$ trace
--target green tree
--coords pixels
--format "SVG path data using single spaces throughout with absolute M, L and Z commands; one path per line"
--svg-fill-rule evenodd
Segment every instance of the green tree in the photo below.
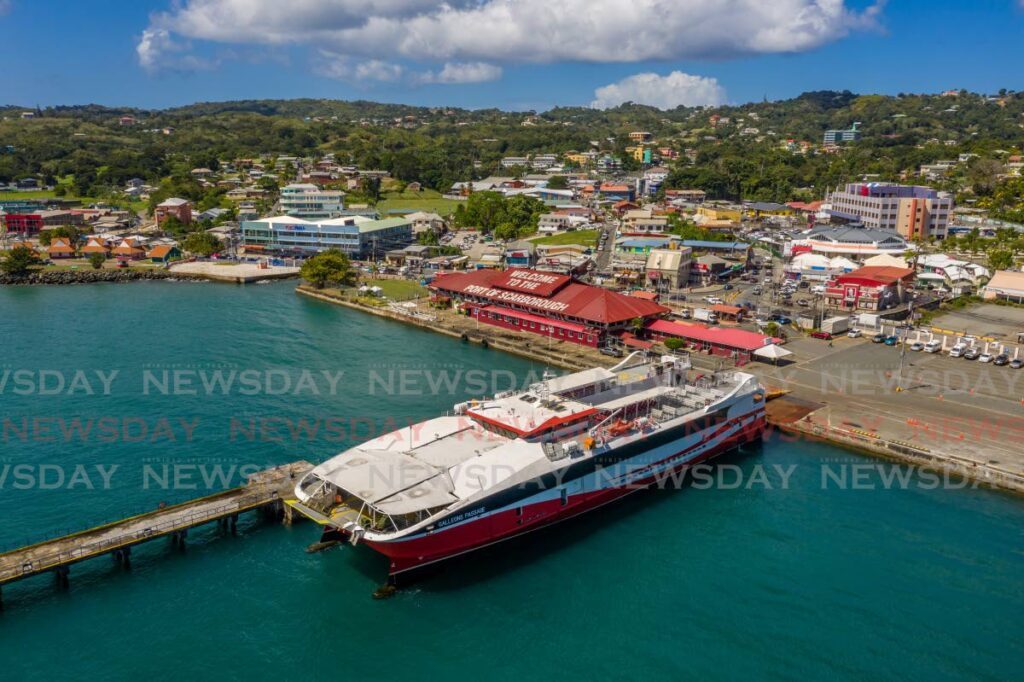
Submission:
M 547 188 L 552 189 L 568 189 L 568 180 L 565 176 L 555 175 L 549 178 L 547 182 Z
M 358 273 L 353 267 L 348 256 L 339 250 L 331 249 L 320 253 L 306 260 L 300 270 L 300 276 L 318 289 L 324 288 L 329 282 L 341 286 L 349 286 L 354 285 L 358 278 Z
M 182 243 L 182 248 L 191 253 L 201 256 L 206 257 L 220 250 L 222 247 L 221 241 L 209 233 L 200 231 L 189 234 Z
M 674 352 L 684 347 L 685 343 L 684 339 L 676 338 L 669 338 L 664 341 L 664 345 L 670 350 Z
M 93 268 L 98 270 L 102 268 L 106 259 L 104 255 L 100 253 L 93 253 L 89 255 L 88 260 L 89 263 Z
M 0 260 L 0 270 L 7 274 L 18 277 L 24 276 L 38 269 L 42 266 L 42 260 L 34 250 L 24 246 L 19 246 L 5 252 Z
M 1007 249 L 998 249 L 991 251 L 988 255 L 988 262 L 990 267 L 994 270 L 1007 270 L 1011 268 L 1014 262 L 1013 253 Z

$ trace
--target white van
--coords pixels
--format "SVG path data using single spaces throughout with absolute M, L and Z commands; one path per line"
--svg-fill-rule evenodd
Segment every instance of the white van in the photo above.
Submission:
M 949 356 L 955 358 L 961 357 L 966 350 L 968 345 L 961 343 L 956 343 L 949 352 Z
M 925 344 L 923 350 L 928 353 L 936 353 L 940 351 L 942 345 L 940 341 L 933 339 Z

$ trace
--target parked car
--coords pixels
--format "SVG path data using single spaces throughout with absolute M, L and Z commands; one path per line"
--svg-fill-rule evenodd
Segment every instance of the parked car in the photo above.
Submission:
M 1024 367 L 1024 359 L 1019 358 L 1015 358 L 1009 362 L 1009 367 L 1013 369 L 1019 369 Z
M 600 348 L 600 353 L 606 355 L 614 357 L 623 357 L 623 351 L 615 347 L 605 346 Z
M 797 304 L 802 307 L 808 307 L 810 306 L 810 302 L 805 299 L 801 299 L 797 301 Z
M 862 336 L 862 333 L 860 329 L 850 329 L 847 333 L 848 338 L 858 338 Z
M 876 333 L 872 338 L 872 343 L 885 343 L 887 336 L 881 333 Z
M 813 338 L 825 340 L 832 340 L 833 336 L 831 333 L 823 331 L 815 331 L 809 335 Z
M 891 335 L 884 338 L 884 344 L 887 346 L 895 346 L 899 343 L 899 339 L 896 335 Z
M 724 290 L 732 290 L 734 289 L 734 285 L 728 283 L 724 285 Z
M 915 341 L 909 347 L 911 351 L 923 351 L 925 348 L 925 344 L 919 341 Z
M 1010 360 L 1009 356 L 1005 353 L 1001 353 L 996 356 L 993 360 L 993 364 L 997 366 L 1004 366 L 1009 364 Z
M 961 357 L 968 348 L 966 344 L 958 343 L 953 346 L 949 352 L 949 356 L 954 358 Z
M 989 353 L 985 352 L 980 354 L 977 358 L 979 362 L 985 363 L 989 363 L 993 361 L 993 356 Z
M 760 285 L 756 286 L 752 289 L 752 293 L 755 295 L 760 295 L 763 293 L 763 289 Z
M 924 351 L 930 353 L 936 353 L 940 351 L 942 346 L 941 342 L 934 339 L 924 344 Z
M 973 347 L 969 348 L 963 352 L 962 358 L 968 360 L 977 360 L 981 354 L 980 351 Z

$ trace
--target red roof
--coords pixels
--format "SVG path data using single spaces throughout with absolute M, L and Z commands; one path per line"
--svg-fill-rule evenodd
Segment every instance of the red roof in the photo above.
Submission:
M 628 293 L 631 297 L 639 298 L 645 300 L 654 301 L 658 300 L 658 295 L 656 292 L 652 292 L 643 290 L 635 290 Z
M 573 281 L 563 286 L 550 296 L 545 297 L 536 294 L 499 288 L 495 285 L 507 279 L 505 272 L 485 269 L 463 273 L 453 273 L 436 277 L 430 286 L 434 290 L 456 295 L 473 296 L 500 305 L 514 304 L 521 307 L 531 309 L 541 314 L 554 313 L 576 318 L 595 324 L 603 325 L 626 321 L 639 317 L 648 318 L 668 312 L 668 308 L 653 302 L 607 290 L 602 288 Z
M 781 340 L 772 337 L 740 329 L 717 327 L 708 327 L 704 325 L 682 323 L 665 320 L 657 320 L 647 325 L 647 329 L 660 334 L 709 343 L 719 346 L 747 351 L 753 351 Z
M 736 306 L 721 304 L 716 304 L 711 307 L 712 311 L 728 315 L 736 316 L 744 312 L 743 308 Z
M 149 258 L 164 258 L 171 254 L 175 247 L 168 245 L 158 245 L 151 250 L 148 255 Z
M 901 280 L 912 278 L 915 272 L 913 268 L 903 268 L 892 266 L 865 266 L 836 277 L 837 282 L 865 281 L 885 285 L 889 285 Z

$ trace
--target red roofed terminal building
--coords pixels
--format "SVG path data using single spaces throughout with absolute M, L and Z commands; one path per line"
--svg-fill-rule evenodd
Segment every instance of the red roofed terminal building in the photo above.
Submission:
M 567 275 L 523 269 L 501 271 L 484 269 L 471 272 L 440 275 L 430 284 L 436 298 L 445 297 L 452 300 L 478 321 L 512 330 L 529 332 L 592 347 L 603 346 L 609 336 L 633 329 L 633 319 L 640 318 L 649 323 L 670 310 L 653 301 L 617 293 L 598 287 L 575 281 Z
M 746 330 L 664 320 L 656 320 L 648 325 L 647 330 L 652 339 L 663 341 L 669 338 L 679 338 L 686 342 L 689 350 L 706 352 L 715 356 L 735 358 L 737 365 L 747 364 L 752 358 L 753 352 L 768 345 L 782 343 L 781 339 Z
M 878 311 L 897 306 L 907 300 L 908 287 L 915 277 L 915 269 L 887 266 L 866 266 L 835 277 L 826 285 L 825 296 L 831 306 L 845 310 L 863 310 Z

